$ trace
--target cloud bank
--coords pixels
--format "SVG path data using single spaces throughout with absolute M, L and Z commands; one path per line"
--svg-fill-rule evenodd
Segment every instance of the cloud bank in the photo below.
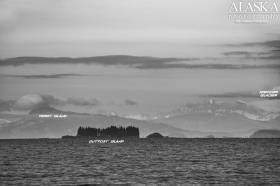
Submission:
M 136 101 L 128 99 L 125 100 L 125 105 L 132 106 L 138 105 L 138 103 Z
M 1 76 L 4 77 L 18 78 L 31 79 L 55 79 L 71 77 L 80 76 L 86 76 L 82 74 L 76 74 L 72 73 L 66 74 L 61 73 L 63 74 L 47 74 L 31 75 L 22 75 L 6 74 L 0 74 L 0 78 Z
M 27 94 L 15 100 L 10 100 L 6 101 L 4 100 L 0 100 L 0 112 L 7 111 L 16 110 L 23 111 L 27 111 L 43 107 L 47 107 L 66 106 L 73 105 L 71 106 L 86 107 L 96 107 L 102 105 L 101 101 L 95 98 L 70 97 L 65 99 L 60 99 L 48 94 Z M 126 99 L 123 104 L 126 106 L 135 106 L 139 103 L 135 101 L 130 99 Z
M 0 60 L 0 66 L 15 66 L 27 64 L 79 64 L 77 63 L 86 64 L 94 64 L 106 66 L 119 65 L 127 66 L 140 69 L 170 69 L 174 68 L 197 69 L 221 69 L 219 70 L 228 69 L 280 69 L 280 64 L 278 63 L 268 64 L 264 63 L 260 64 L 243 64 L 241 63 L 237 64 L 233 63 L 229 64 L 219 63 L 223 60 L 225 60 L 228 58 L 211 58 L 214 62 L 209 63 L 209 58 L 164 58 L 136 56 L 118 55 L 110 55 L 108 56 L 102 56 L 79 58 L 69 58 L 65 57 L 61 58 L 31 57 L 23 57 L 11 58 Z M 254 58 L 255 59 L 278 59 L 278 55 L 277 51 L 272 55 L 267 56 L 262 55 L 258 57 L 251 57 L 251 53 L 243 51 L 233 51 L 231 52 L 224 53 L 224 55 L 229 56 L 237 56 L 242 57 L 242 59 Z M 75 76 L 78 74 L 62 74 L 60 75 L 53 75 L 31 76 L 22 76 L 25 78 L 59 78 L 69 76 Z M 180 63 L 182 62 L 189 62 L 187 63 Z M 197 63 L 198 60 L 200 63 Z M 200 62 L 206 61 L 203 63 Z
M 4 111 L 19 110 L 24 111 L 31 110 L 42 107 L 57 106 L 63 106 L 68 105 L 79 106 L 84 107 L 82 106 L 90 107 L 94 107 L 100 105 L 101 103 L 100 101 L 95 98 L 91 99 L 72 97 L 65 99 L 60 99 L 55 97 L 51 95 L 41 94 L 29 94 L 21 97 L 16 100 L 0 101 L 0 111 Z
M 245 48 L 248 49 L 243 51 L 237 50 L 239 51 L 234 51 L 224 52 L 223 54 L 228 57 L 241 57 L 247 59 L 254 59 L 273 60 L 280 60 L 280 40 L 278 39 L 276 40 L 267 41 L 261 42 L 252 42 L 248 43 L 232 44 L 228 44 L 225 46 L 232 48 Z M 252 48 L 258 48 L 262 50 L 260 51 L 252 51 L 251 52 Z
M 229 92 L 220 94 L 216 94 L 200 95 L 201 97 L 205 97 L 222 98 L 251 98 L 268 99 L 266 100 L 273 99 L 280 99 L 280 86 L 276 86 L 268 89 L 264 89 L 261 91 L 278 91 L 278 92 L 277 96 L 273 97 L 260 97 L 260 95 L 259 91 L 249 92 Z

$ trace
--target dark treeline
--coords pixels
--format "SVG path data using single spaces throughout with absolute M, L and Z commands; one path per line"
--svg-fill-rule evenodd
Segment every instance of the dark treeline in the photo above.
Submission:
M 125 127 L 127 128 L 121 127 L 111 126 L 109 127 L 104 129 L 87 127 L 79 127 L 77 132 L 77 136 L 94 137 L 115 137 L 119 138 L 132 137 L 138 137 L 139 139 L 139 129 L 135 127 L 131 126 Z

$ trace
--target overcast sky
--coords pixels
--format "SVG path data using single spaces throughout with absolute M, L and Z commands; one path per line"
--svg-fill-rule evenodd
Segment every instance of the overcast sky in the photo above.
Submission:
M 232 43 L 264 41 L 276 38 L 275 34 L 279 33 L 279 25 L 234 24 L 229 21 L 227 16 L 231 1 L 227 0 L 215 0 L 209 1 L 199 0 L 91 0 L 75 1 L 77 0 L 0 0 L 0 58 L 20 56 L 87 56 L 117 54 L 148 55 L 159 56 L 179 56 L 188 57 L 189 54 L 194 52 L 185 52 L 187 47 L 192 47 L 208 45 L 216 45 L 228 43 Z
M 32 102 L 42 95 L 52 96 L 64 104 L 66 110 L 95 113 L 100 111 L 115 112 L 125 115 L 154 114 L 172 110 L 185 103 L 194 101 L 194 95 L 199 100 L 213 96 L 217 99 L 252 101 L 259 101 L 258 90 L 269 90 L 279 86 L 280 32 L 280 24 L 237 24 L 228 20 L 228 12 L 233 0 L 78 0 L 0 0 L 0 58 L 5 58 L 22 56 L 71 57 L 79 57 L 122 54 L 127 55 L 170 57 L 184 57 L 191 60 L 179 61 L 170 61 L 141 58 L 134 59 L 130 58 L 114 57 L 99 61 L 95 58 L 96 62 L 91 65 L 83 63 L 63 63 L 35 60 L 36 64 L 29 64 L 30 60 L 1 61 L 0 76 L 0 100 L 26 100 Z M 272 101 L 273 105 L 279 110 L 279 102 Z M 268 104 L 266 99 L 256 105 Z

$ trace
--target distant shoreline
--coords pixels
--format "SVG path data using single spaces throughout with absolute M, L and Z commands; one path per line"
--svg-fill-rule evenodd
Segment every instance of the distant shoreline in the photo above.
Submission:
M 221 139 L 225 140 L 230 139 L 280 139 L 280 138 L 258 138 L 242 137 L 224 137 L 226 138 L 221 137 L 209 138 L 198 137 L 190 138 L 174 137 L 171 137 L 167 138 L 163 138 L 159 140 L 176 139 L 200 139 L 204 140 L 203 139 L 207 140 L 211 139 L 209 140 Z M 71 139 L 54 138 L 2 138 L 4 139 L 0 139 L 0 141 L 9 140 L 69 140 Z M 149 139 L 145 137 L 141 137 L 136 139 L 138 140 Z M 77 140 L 81 139 L 82 140 L 84 140 L 88 138 L 81 138 L 75 139 L 77 138 L 72 138 L 72 139 Z

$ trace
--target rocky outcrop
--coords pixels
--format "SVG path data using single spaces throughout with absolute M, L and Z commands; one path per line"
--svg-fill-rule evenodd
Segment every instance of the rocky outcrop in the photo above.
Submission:
M 146 137 L 147 138 L 164 138 L 164 136 L 159 133 L 153 133 L 151 134 Z

